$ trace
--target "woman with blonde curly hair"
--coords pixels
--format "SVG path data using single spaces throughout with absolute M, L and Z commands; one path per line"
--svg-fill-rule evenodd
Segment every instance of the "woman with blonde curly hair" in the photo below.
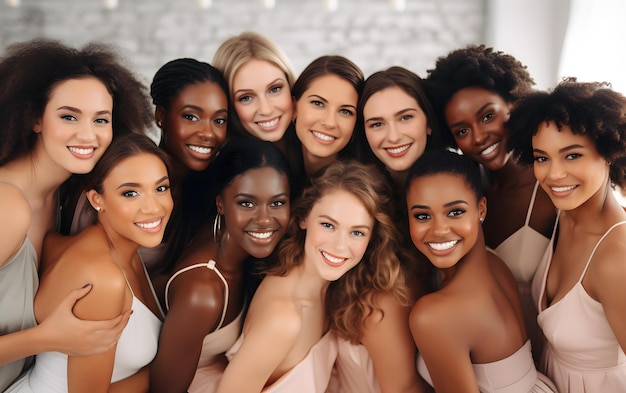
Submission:
M 265 36 L 252 32 L 244 32 L 224 41 L 215 53 L 212 63 L 224 76 L 229 86 L 232 112 L 229 117 L 233 132 L 230 136 L 254 138 L 274 142 L 279 141 L 283 136 L 293 117 L 293 104 L 291 94 L 291 88 L 295 81 L 293 68 L 289 60 L 280 48 Z
M 253 297 L 240 338 L 227 353 L 230 360 L 217 392 L 291 392 L 325 392 L 337 352 L 335 333 L 356 335 L 364 318 L 379 309 L 372 293 L 381 288 L 395 288 L 400 269 L 397 259 L 393 259 L 395 243 L 393 222 L 385 209 L 389 201 L 389 188 L 383 177 L 370 167 L 353 161 L 331 163 L 305 190 L 301 198 L 295 204 L 286 237 L 280 247 L 277 263 L 267 268 L 264 278 Z M 358 305 L 349 303 L 346 299 L 357 299 Z

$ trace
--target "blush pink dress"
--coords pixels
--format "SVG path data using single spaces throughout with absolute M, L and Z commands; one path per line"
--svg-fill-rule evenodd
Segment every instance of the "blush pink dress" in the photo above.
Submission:
M 626 392 L 626 357 L 615 336 L 605 316 L 602 304 L 590 297 L 583 286 L 582 281 L 598 246 L 615 227 L 626 224 L 626 221 L 613 224 L 597 242 L 588 259 L 584 269 L 578 281 L 562 299 L 544 309 L 544 300 L 547 275 L 552 257 L 554 234 L 533 283 L 533 293 L 539 309 L 538 322 L 546 337 L 547 341 L 541 362 L 541 370 L 553 380 L 560 392 L 564 393 L 613 392 Z
M 297 364 L 272 384 L 263 388 L 262 393 L 324 393 L 328 387 L 333 367 L 337 354 L 337 340 L 335 334 L 330 330 L 311 348 L 306 356 Z M 227 351 L 226 355 L 229 361 L 234 357 L 241 346 L 245 336 L 241 334 L 236 343 Z
M 380 393 L 381 391 L 378 381 L 375 375 L 374 366 L 371 358 L 365 346 L 360 344 L 353 344 L 343 338 L 337 337 L 337 347 L 338 351 L 335 365 L 327 393 L 351 393 L 355 392 L 364 393 Z

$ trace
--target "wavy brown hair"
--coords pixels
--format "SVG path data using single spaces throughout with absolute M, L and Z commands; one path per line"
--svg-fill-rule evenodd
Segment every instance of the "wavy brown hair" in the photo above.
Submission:
M 384 177 L 375 166 L 350 160 L 334 162 L 324 169 L 319 176 L 311 179 L 311 185 L 306 188 L 293 207 L 287 233 L 280 246 L 277 263 L 263 272 L 267 275 L 286 275 L 294 267 L 303 263 L 306 231 L 300 228 L 300 223 L 306 219 L 313 207 L 321 198 L 330 193 L 339 190 L 347 191 L 359 199 L 374 219 L 374 226 L 368 246 L 361 261 L 339 279 L 330 283 L 327 292 L 325 301 L 330 328 L 335 330 L 340 336 L 354 343 L 359 342 L 363 326 L 363 321 L 375 311 L 382 311 L 376 301 L 377 295 L 386 292 L 392 293 L 397 300 L 404 304 L 408 303 L 409 295 L 400 261 L 397 256 L 399 234 L 388 210 L 392 205 L 390 188 Z

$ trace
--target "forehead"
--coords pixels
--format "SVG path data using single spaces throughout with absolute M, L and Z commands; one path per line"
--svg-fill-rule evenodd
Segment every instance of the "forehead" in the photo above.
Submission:
M 447 115 L 457 111 L 468 111 L 473 113 L 483 106 L 490 104 L 507 105 L 506 100 L 497 93 L 481 87 L 466 87 L 459 90 L 452 95 L 446 104 L 445 109 Z
M 113 164 L 115 165 L 104 180 L 104 184 L 111 184 L 123 182 L 131 182 L 135 183 L 154 182 L 168 175 L 166 165 L 157 155 L 146 153 L 140 153 L 122 159 Z
M 251 86 L 264 85 L 278 79 L 286 79 L 285 74 L 282 69 L 275 64 L 269 61 L 257 59 L 253 59 L 248 61 L 238 69 L 233 78 L 233 90 L 243 89 L 247 89 Z
M 277 195 L 278 194 L 289 194 L 289 186 L 287 176 L 276 169 L 272 167 L 263 167 L 259 168 L 250 169 L 235 177 L 224 191 L 228 193 L 236 193 Z
M 319 199 L 313 206 L 310 215 L 314 217 L 322 215 L 330 217 L 338 221 L 344 222 L 348 225 L 372 225 L 373 219 L 362 200 L 352 193 L 348 191 L 340 189 L 336 189 L 328 192 Z
M 69 79 L 61 81 L 52 86 L 48 99 L 48 103 L 63 101 L 70 103 L 76 103 L 78 107 L 84 105 L 95 103 L 104 103 L 112 107 L 112 96 L 103 82 L 94 77 L 84 77 L 86 78 Z
M 319 95 L 328 100 L 356 102 L 358 99 L 358 93 L 352 84 L 346 80 L 334 74 L 324 74 L 312 79 L 304 93 L 303 96 L 314 95 Z
M 373 111 L 389 111 L 400 110 L 408 108 L 415 108 L 419 107 L 417 100 L 411 95 L 401 88 L 397 86 L 390 87 L 387 87 L 372 94 L 365 104 L 363 110 L 366 115 Z M 371 115 L 375 115 L 373 112 Z
M 200 82 L 193 83 L 186 86 L 175 96 L 173 98 L 172 103 L 185 105 L 189 102 L 194 102 L 210 104 L 217 104 L 223 107 L 227 106 L 227 101 L 226 94 L 218 83 L 211 81 L 198 81 Z
M 478 200 L 475 193 L 468 182 L 465 177 L 459 174 L 447 173 L 438 173 L 414 178 L 411 182 L 407 194 L 407 200 L 413 204 L 417 204 L 419 200 L 427 200 L 429 205 L 432 204 L 436 205 L 443 204 L 450 201 L 463 199 L 469 202 Z

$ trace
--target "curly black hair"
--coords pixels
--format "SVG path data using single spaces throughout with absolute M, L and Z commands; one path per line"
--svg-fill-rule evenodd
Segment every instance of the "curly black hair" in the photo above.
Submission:
M 626 184 L 626 97 L 610 88 L 610 84 L 603 82 L 579 82 L 574 78 L 566 78 L 551 91 L 537 91 L 529 94 L 518 101 L 506 125 L 509 131 L 508 146 L 513 152 L 513 156 L 521 163 L 530 165 L 534 162 L 532 140 L 540 125 L 545 122 L 554 122 L 560 131 L 566 125 L 575 134 L 589 137 L 602 157 L 610 164 L 610 177 L 612 182 L 622 187 Z
M 445 107 L 453 95 L 460 90 L 469 87 L 480 87 L 495 93 L 502 97 L 507 103 L 514 104 L 519 98 L 530 90 L 535 83 L 528 71 L 526 66 L 513 56 L 483 45 L 470 45 L 464 48 L 455 50 L 446 55 L 438 58 L 434 69 L 427 70 L 428 75 L 425 81 L 425 86 L 432 102 L 442 133 L 442 139 L 451 147 L 456 147 L 456 143 L 447 125 L 445 117 Z

